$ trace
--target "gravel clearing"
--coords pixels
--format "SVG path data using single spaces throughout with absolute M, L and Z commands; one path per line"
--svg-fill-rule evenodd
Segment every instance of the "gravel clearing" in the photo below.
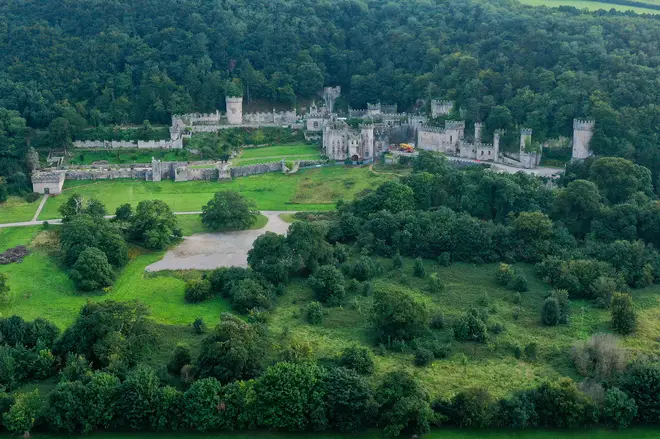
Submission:
M 228 232 L 196 234 L 185 238 L 183 242 L 168 251 L 161 260 L 146 267 L 145 271 L 152 272 L 166 270 L 204 269 L 213 269 L 225 266 L 247 267 L 247 255 L 257 237 L 268 231 L 283 234 L 288 230 L 289 225 L 278 216 L 282 213 L 291 213 L 276 211 L 261 211 L 269 220 L 263 229 Z

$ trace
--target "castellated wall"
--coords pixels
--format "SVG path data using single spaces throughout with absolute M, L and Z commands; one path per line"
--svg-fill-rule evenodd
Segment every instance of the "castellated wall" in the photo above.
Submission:
M 253 175 L 261 174 L 269 172 L 282 172 L 282 165 L 279 161 L 277 162 L 273 162 L 253 165 L 241 166 L 231 168 L 230 173 L 232 178 L 243 177 Z
M 144 141 L 140 140 L 136 141 L 105 141 L 101 140 L 81 141 L 74 141 L 73 144 L 74 148 L 94 148 L 99 149 L 103 148 L 108 149 L 133 148 L 144 149 L 182 149 L 183 147 L 182 139 L 180 137 L 173 140 L 154 140 Z

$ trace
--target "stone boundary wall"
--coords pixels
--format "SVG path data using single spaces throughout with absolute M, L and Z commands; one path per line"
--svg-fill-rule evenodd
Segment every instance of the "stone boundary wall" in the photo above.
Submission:
M 282 172 L 282 165 L 280 160 L 276 162 L 272 162 L 252 165 L 233 167 L 230 170 L 231 177 L 234 178 L 261 174 L 269 172 Z M 324 160 L 302 160 L 298 162 L 299 169 L 321 165 L 328 163 Z
M 144 141 L 140 140 L 136 141 L 105 141 L 101 140 L 83 141 L 74 141 L 73 144 L 74 148 L 85 148 L 110 149 L 131 148 L 136 149 L 182 149 L 183 145 L 181 137 L 174 140 L 154 140 Z

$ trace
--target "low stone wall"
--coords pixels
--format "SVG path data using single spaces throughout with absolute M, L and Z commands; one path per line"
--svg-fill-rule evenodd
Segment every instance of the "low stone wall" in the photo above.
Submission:
M 281 162 L 277 161 L 278 162 L 273 162 L 261 164 L 250 165 L 234 167 L 230 169 L 230 173 L 232 178 L 242 177 L 247 176 L 261 174 L 271 172 L 282 172 L 282 167 Z

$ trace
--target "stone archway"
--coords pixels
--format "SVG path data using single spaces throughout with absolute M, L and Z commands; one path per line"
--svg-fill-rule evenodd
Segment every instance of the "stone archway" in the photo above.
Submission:
M 359 161 L 359 159 L 358 155 L 353 155 L 351 158 L 352 161 L 355 162 Z

